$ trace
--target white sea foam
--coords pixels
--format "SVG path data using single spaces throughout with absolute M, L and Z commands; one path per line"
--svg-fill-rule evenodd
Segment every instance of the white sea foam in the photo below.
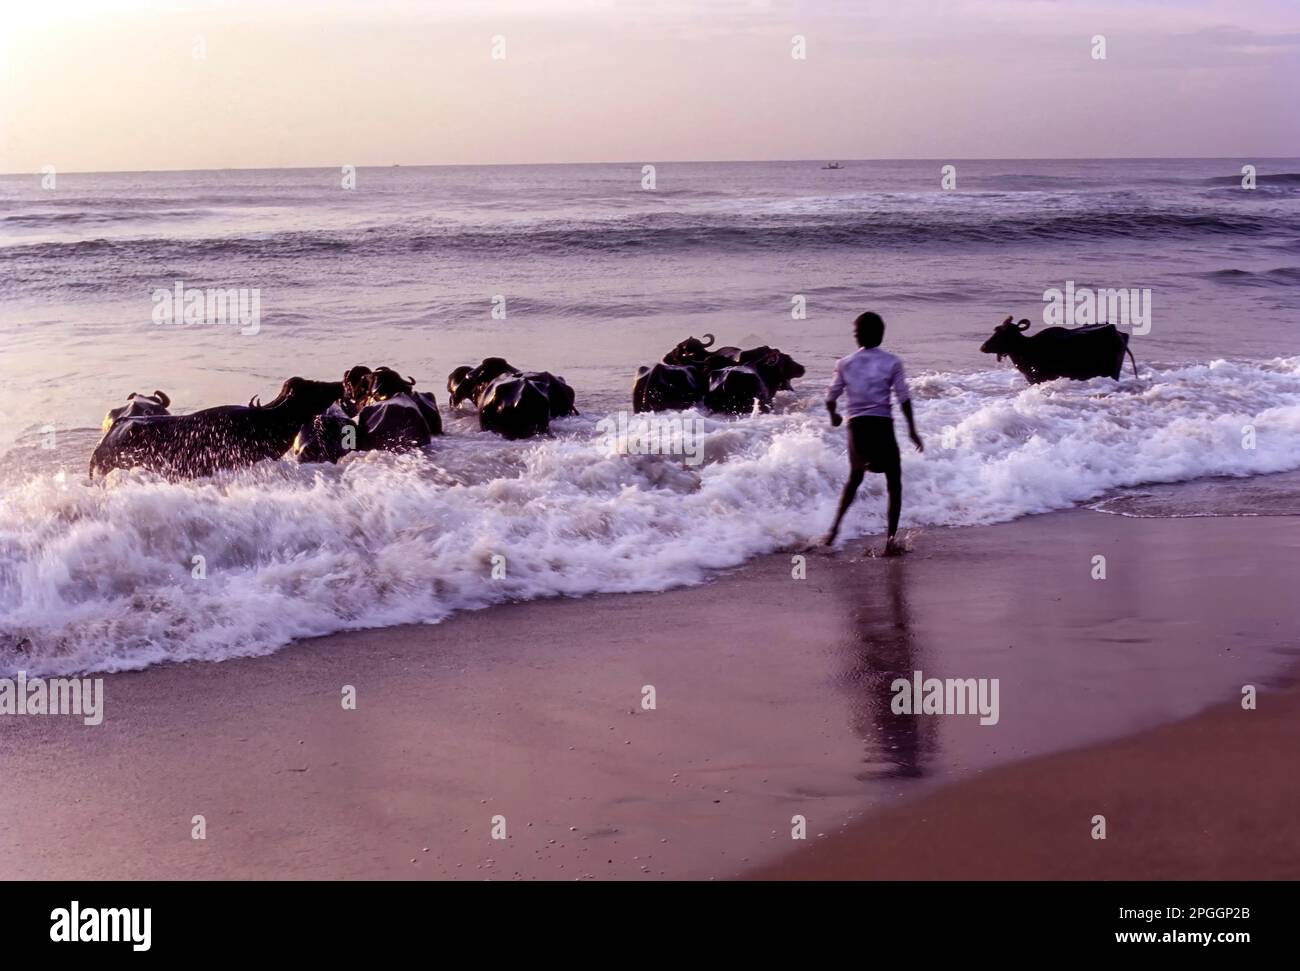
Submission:
M 845 474 L 845 432 L 831 429 L 814 395 L 800 408 L 737 420 L 706 418 L 706 464 L 688 468 L 679 457 L 610 455 L 595 414 L 558 423 L 553 439 L 510 444 L 482 433 L 444 437 L 426 455 L 356 455 L 338 467 L 299 466 L 283 461 L 197 483 L 168 483 L 140 473 L 115 473 L 105 482 L 70 481 L 45 474 L 0 486 L 0 676 L 25 668 L 31 675 L 133 669 L 168 660 L 219 659 L 268 653 L 299 637 L 407 622 L 437 622 L 452 612 L 513 599 L 662 589 L 696 582 L 755 555 L 805 543 L 826 530 Z M 900 426 L 905 488 L 904 525 L 986 524 L 1073 505 L 1121 486 L 1300 469 L 1300 357 L 1263 362 L 1232 362 L 1144 371 L 1142 380 L 1067 382 L 1031 387 L 1008 371 L 920 375 L 912 381 L 927 452 L 912 453 Z M 883 520 L 882 479 L 872 475 L 845 526 L 846 536 L 880 530 Z M 1255 449 L 1242 447 L 1245 425 L 1255 426 Z M 493 555 L 504 556 L 505 576 L 493 579 Z M 203 556 L 206 578 L 194 578 L 194 556 Z

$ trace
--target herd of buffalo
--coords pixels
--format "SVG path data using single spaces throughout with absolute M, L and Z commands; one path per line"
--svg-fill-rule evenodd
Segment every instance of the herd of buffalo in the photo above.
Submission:
M 426 445 L 444 430 L 434 395 L 414 390 L 415 380 L 387 367 L 372 369 L 359 365 L 347 370 L 341 381 L 287 380 L 274 400 L 264 404 L 255 397 L 246 405 L 225 405 L 182 415 L 169 414 L 170 399 L 162 392 L 129 395 L 127 404 L 107 412 L 103 435 L 90 460 L 90 475 L 106 475 L 111 469 L 141 467 L 171 478 L 203 476 L 291 453 L 301 462 L 336 462 L 349 451 L 383 450 L 398 451 Z M 633 385 L 633 406 L 636 413 L 699 408 L 733 415 L 769 410 L 776 392 L 791 389 L 790 380 L 805 375 L 805 368 L 778 349 L 765 346 L 744 350 L 733 346 L 713 348 L 713 335 L 683 340 L 652 367 L 640 367 Z M 458 367 L 446 382 L 452 410 L 472 403 L 482 428 L 512 440 L 546 434 L 553 419 L 577 414 L 574 391 L 563 379 L 548 372 L 525 372 L 494 356 L 473 367 Z M 1008 356 L 1033 384 L 1054 378 L 1118 377 L 1128 339 L 1110 324 L 1075 329 L 1051 328 L 1028 338 L 1009 317 L 980 350 Z
M 168 395 L 159 390 L 150 395 L 132 393 L 124 406 L 110 410 L 104 421 L 104 434 L 90 459 L 91 477 L 118 468 L 141 467 L 172 478 L 203 476 L 291 453 L 301 462 L 336 462 L 350 451 L 403 450 L 425 446 L 444 429 L 435 396 L 415 390 L 415 380 L 385 366 L 373 370 L 360 364 L 348 370 L 339 381 L 315 381 L 296 376 L 287 380 L 273 401 L 210 408 L 183 415 L 170 415 Z M 766 347 L 745 351 L 732 347 L 709 352 L 713 337 L 706 334 L 706 342 L 689 337 L 652 369 L 641 368 L 634 390 L 636 411 L 702 407 L 731 414 L 769 408 L 776 391 L 790 388 L 789 379 L 803 375 L 804 368 L 777 350 Z M 562 378 L 545 371 L 525 372 L 496 356 L 474 367 L 460 366 L 447 377 L 450 408 L 474 407 L 481 428 L 509 439 L 525 439 L 548 432 L 551 420 L 577 414 L 574 391 Z

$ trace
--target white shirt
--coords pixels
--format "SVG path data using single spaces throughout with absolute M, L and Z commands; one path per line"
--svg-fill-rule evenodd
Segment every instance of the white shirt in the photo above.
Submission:
M 827 392 L 827 400 L 834 402 L 846 391 L 847 397 L 844 412 L 846 418 L 867 416 L 892 417 L 890 391 L 894 391 L 900 403 L 910 401 L 910 392 L 906 383 L 902 362 L 897 356 L 876 347 L 861 349 L 839 360 L 835 366 L 833 379 Z

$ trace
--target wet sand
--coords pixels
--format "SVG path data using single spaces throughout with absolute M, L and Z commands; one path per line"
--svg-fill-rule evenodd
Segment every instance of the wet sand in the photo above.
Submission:
M 1300 733 L 1300 692 L 1294 689 L 1264 697 L 1255 711 L 1233 704 L 1116 742 L 998 768 L 924 798 L 874 814 L 825 840 L 806 843 L 778 862 L 750 873 L 756 879 L 823 880 L 1167 880 L 1300 880 L 1300 773 L 1296 766 L 1297 737 Z M 1097 814 L 1105 817 L 1105 839 L 1093 839 Z
M 783 876 L 1059 876 L 1096 872 L 1098 844 L 1087 836 L 1091 814 L 1110 812 L 1106 847 L 1137 875 L 1219 875 L 1213 861 L 1282 857 L 1295 829 L 1268 815 L 1295 795 L 1280 771 L 1294 752 L 1297 707 L 1283 689 L 1300 648 L 1294 585 L 1300 518 L 1136 520 L 1079 510 L 994 527 L 925 531 L 903 559 L 861 557 L 861 543 L 834 556 L 808 555 L 806 579 L 795 579 L 790 555 L 769 556 L 703 586 L 668 592 L 514 604 L 457 616 L 442 624 L 337 635 L 294 645 L 269 658 L 167 666 L 106 677 L 104 725 L 44 716 L 0 719 L 0 762 L 10 783 L 0 788 L 0 878 L 727 878 L 751 872 Z M 918 670 L 935 677 L 999 678 L 998 724 L 963 715 L 895 716 L 889 710 L 891 680 Z M 1237 725 L 1228 709 L 1147 736 L 1134 734 L 1236 701 L 1244 683 L 1259 685 L 1262 706 Z M 1206 796 L 1220 770 L 1252 771 L 1253 785 Z M 865 813 L 883 813 L 899 855 L 880 854 L 878 823 L 847 825 Z M 967 850 L 952 858 L 903 853 L 919 839 Z M 1211 851 L 1178 826 L 1218 826 Z M 1116 747 L 1034 758 L 1132 735 Z M 793 817 L 807 819 L 807 842 L 791 841 Z M 1091 578 L 1095 555 L 1107 557 L 1107 579 Z M 356 687 L 356 711 L 340 704 L 345 685 Z M 203 815 L 207 839 L 192 839 L 195 815 Z M 641 707 L 649 685 L 656 707 Z

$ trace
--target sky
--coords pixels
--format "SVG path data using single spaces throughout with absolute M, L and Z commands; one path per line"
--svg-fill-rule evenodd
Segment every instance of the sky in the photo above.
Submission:
M 1295 0 L 803 0 L 0 0 L 0 172 L 89 171 L 356 165 L 776 159 L 1139 157 L 1143 156 L 1300 157 L 1300 3 Z M 1104 38 L 1105 59 L 1095 57 L 1097 36 Z

